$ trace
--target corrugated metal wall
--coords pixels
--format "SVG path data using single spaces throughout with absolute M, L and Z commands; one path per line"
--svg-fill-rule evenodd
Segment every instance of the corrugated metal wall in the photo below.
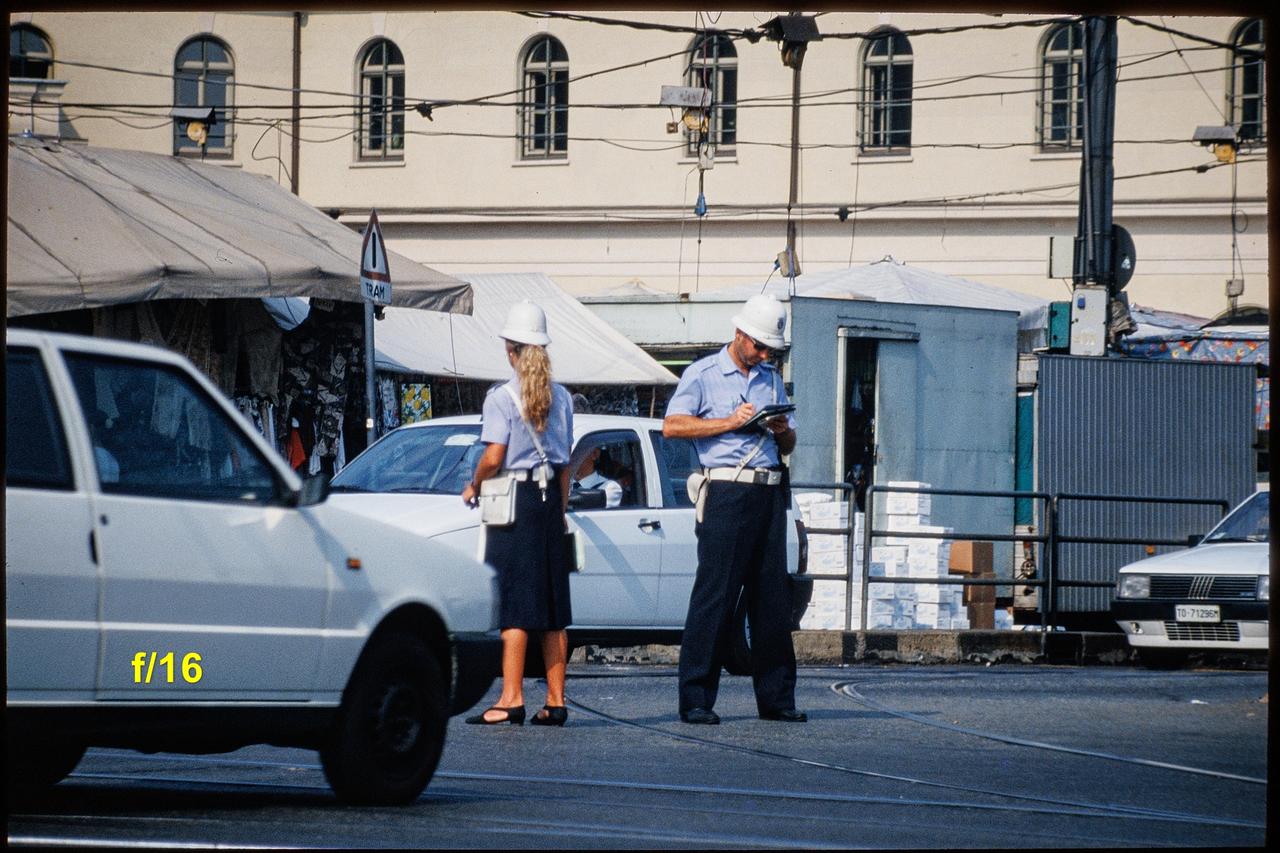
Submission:
M 1256 478 L 1254 412 L 1254 367 L 1243 365 L 1046 355 L 1039 358 L 1036 417 L 1037 489 L 1047 492 L 1221 498 L 1234 505 L 1253 491 Z M 1173 538 L 1204 532 L 1221 516 L 1219 510 L 1207 507 L 1081 502 L 1065 502 L 1059 510 L 1059 531 L 1074 535 Z M 1146 556 L 1143 546 L 1070 544 L 1060 547 L 1059 578 L 1113 581 L 1118 567 Z M 1072 612 L 1106 610 L 1112 597 L 1109 589 L 1066 588 L 1059 591 L 1059 609 Z

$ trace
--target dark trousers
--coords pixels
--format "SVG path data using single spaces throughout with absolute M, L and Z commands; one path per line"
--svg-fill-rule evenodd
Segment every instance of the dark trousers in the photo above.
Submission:
M 791 634 L 791 599 L 785 552 L 786 496 L 782 487 L 715 481 L 709 483 L 703 522 L 697 525 L 698 566 L 683 634 L 679 663 L 679 711 L 684 712 L 697 707 L 711 709 L 716 701 L 722 660 L 729 641 L 733 612 L 742 589 L 746 591 L 752 643 L 753 685 L 759 712 L 794 709 L 796 665 Z

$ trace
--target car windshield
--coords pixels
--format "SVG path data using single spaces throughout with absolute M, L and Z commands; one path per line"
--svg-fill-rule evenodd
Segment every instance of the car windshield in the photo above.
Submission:
M 1260 491 L 1249 498 L 1228 516 L 1212 531 L 1204 539 L 1204 543 L 1223 542 L 1269 542 L 1269 491 Z
M 396 429 L 376 443 L 335 476 L 332 482 L 332 490 L 338 492 L 461 493 L 471 477 L 485 445 L 480 441 L 480 424 L 457 424 Z

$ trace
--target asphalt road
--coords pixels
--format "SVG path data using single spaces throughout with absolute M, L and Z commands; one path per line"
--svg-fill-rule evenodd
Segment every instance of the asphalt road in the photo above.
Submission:
M 49 791 L 10 803 L 8 838 L 10 845 L 136 843 L 151 846 L 383 846 L 484 848 L 1005 847 L 1262 846 L 1266 819 L 1266 672 L 1203 670 L 1168 673 L 1116 667 L 1004 666 L 802 668 L 797 702 L 811 717 L 807 725 L 758 721 L 748 679 L 725 676 L 717 709 L 724 721 L 719 727 L 688 726 L 676 720 L 673 668 L 582 665 L 570 669 L 570 719 L 565 729 L 467 726 L 453 719 L 441 767 L 419 802 L 404 808 L 355 808 L 339 805 L 328 791 L 313 752 L 259 747 L 213 756 L 152 755 L 92 749 L 72 776 Z M 527 682 L 529 711 L 540 705 L 541 684 Z

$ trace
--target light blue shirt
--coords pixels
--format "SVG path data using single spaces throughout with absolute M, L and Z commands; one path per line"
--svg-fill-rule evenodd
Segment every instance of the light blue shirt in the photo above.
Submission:
M 691 364 L 684 372 L 667 406 L 666 415 L 691 415 L 701 418 L 727 418 L 745 401 L 754 405 L 757 410 L 769 404 L 789 402 L 781 377 L 771 364 L 763 362 L 744 375 L 733 361 L 726 346 L 716 353 Z M 693 439 L 700 461 L 704 467 L 737 466 L 759 441 L 761 431 L 754 429 L 728 432 L 712 437 Z M 773 467 L 781 463 L 775 437 L 770 433 L 754 457 L 747 463 L 748 467 Z M 795 417 L 788 415 L 788 424 L 793 430 L 796 426 Z
M 503 466 L 508 469 L 530 469 L 542 463 L 530 434 L 531 427 L 526 427 L 510 394 L 503 390 L 504 385 L 494 385 L 488 392 L 483 407 L 481 441 L 505 445 L 507 449 Z M 552 399 L 545 432 L 538 435 L 550 463 L 557 466 L 566 465 L 569 461 L 572 442 L 573 419 L 571 396 L 561 384 L 552 383 Z M 519 378 L 514 376 L 505 384 L 520 397 Z

